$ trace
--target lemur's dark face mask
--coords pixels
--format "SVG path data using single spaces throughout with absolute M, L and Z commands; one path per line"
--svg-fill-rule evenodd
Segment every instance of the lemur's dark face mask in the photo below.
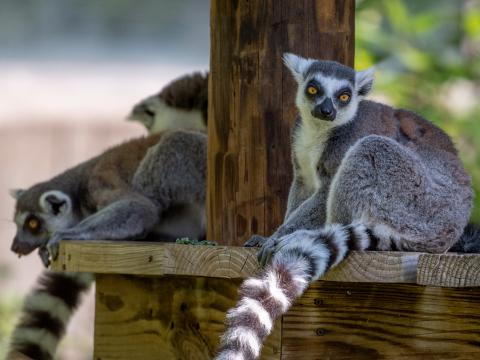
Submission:
M 10 250 L 20 256 L 27 255 L 36 249 L 44 245 L 48 240 L 49 236 L 42 219 L 32 214 L 29 214 L 21 225 L 17 224 L 17 232 L 13 240 Z

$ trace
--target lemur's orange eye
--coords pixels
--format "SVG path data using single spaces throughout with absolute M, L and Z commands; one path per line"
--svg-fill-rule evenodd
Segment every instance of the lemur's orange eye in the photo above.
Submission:
M 37 230 L 39 226 L 40 225 L 38 220 L 34 218 L 33 218 L 28 221 L 28 225 L 29 229 L 33 230 Z
M 314 95 L 318 93 L 317 87 L 316 89 L 314 86 L 310 86 L 307 88 L 307 92 L 312 95 Z
M 39 232 L 41 227 L 41 224 L 39 219 L 34 216 L 29 216 L 25 222 L 24 225 L 27 230 L 35 234 Z
M 339 96 L 340 101 L 345 102 L 349 101 L 350 99 L 350 95 L 348 93 L 344 93 Z

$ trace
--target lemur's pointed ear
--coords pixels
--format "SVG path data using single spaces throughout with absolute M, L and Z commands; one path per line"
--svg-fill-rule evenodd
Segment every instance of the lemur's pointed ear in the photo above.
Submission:
M 307 59 L 291 53 L 284 53 L 283 57 L 283 61 L 286 66 L 291 72 L 297 82 L 299 83 L 303 81 L 305 73 L 309 67 L 315 60 L 311 59 Z
M 39 204 L 42 209 L 46 212 L 55 216 L 62 215 L 70 212 L 72 207 L 71 200 L 70 196 L 61 191 L 56 190 L 52 190 L 46 192 L 42 194 L 39 200 Z
M 26 190 L 20 189 L 10 189 L 9 192 L 10 195 L 13 199 L 18 200 L 20 197 Z
M 366 96 L 371 90 L 373 86 L 375 69 L 376 68 L 372 67 L 366 70 L 356 72 L 355 80 L 356 84 L 356 89 L 359 96 Z

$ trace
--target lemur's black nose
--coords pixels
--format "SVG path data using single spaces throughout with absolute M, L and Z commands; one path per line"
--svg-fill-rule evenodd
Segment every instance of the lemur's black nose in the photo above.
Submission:
M 336 111 L 330 98 L 326 98 L 321 104 L 315 106 L 311 113 L 315 117 L 323 120 L 332 121 L 335 119 L 336 115 Z

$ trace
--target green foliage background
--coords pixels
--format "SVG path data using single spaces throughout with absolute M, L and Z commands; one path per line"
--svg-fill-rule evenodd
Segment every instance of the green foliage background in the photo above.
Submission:
M 396 106 L 410 109 L 415 111 L 437 124 L 454 139 L 463 161 L 473 180 L 476 196 L 473 219 L 480 222 L 480 138 L 480 0 L 442 0 L 361 0 L 357 2 L 356 27 L 356 54 L 355 67 L 361 70 L 376 64 L 378 74 L 373 95 Z

